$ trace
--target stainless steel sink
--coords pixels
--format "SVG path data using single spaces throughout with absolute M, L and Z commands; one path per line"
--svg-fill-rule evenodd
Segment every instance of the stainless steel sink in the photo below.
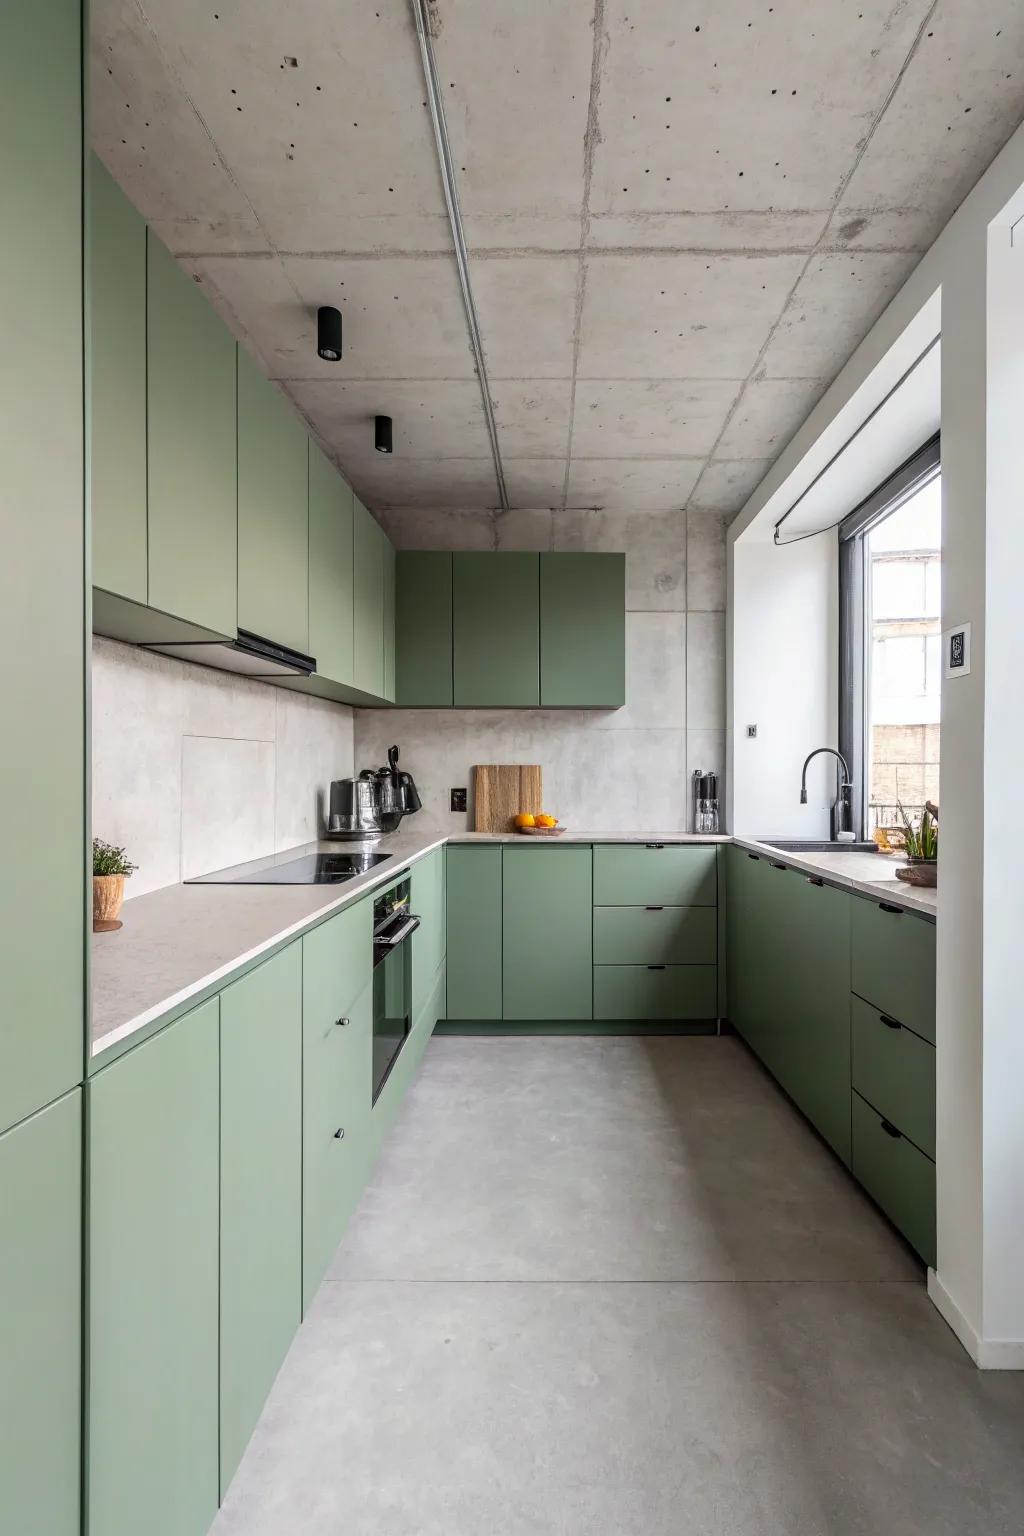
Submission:
M 863 852 L 878 853 L 877 845 L 872 841 L 845 841 L 811 840 L 765 837 L 757 837 L 756 841 L 762 842 L 782 851 L 797 853 L 804 852 Z

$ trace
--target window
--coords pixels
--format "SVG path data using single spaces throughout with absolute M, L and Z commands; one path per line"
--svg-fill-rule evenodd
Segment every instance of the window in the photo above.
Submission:
M 941 671 L 941 487 L 937 438 L 905 465 L 846 519 L 840 530 L 841 677 L 840 682 L 841 747 L 850 765 L 854 788 L 855 825 L 868 837 L 876 827 L 900 824 L 900 804 L 912 818 L 919 816 L 927 799 L 938 802 Z

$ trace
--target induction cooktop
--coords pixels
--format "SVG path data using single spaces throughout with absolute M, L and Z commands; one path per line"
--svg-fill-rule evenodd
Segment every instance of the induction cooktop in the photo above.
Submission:
M 286 885 L 338 884 L 367 872 L 391 855 L 367 850 L 356 852 L 307 854 L 289 861 L 253 870 L 219 872 L 192 878 L 183 883 Z

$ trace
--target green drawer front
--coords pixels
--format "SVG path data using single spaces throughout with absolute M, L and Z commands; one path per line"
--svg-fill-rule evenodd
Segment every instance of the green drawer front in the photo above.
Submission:
M 372 898 L 366 898 L 303 936 L 304 1007 L 307 1012 L 312 1008 L 319 1009 L 331 1021 L 344 1013 L 370 982 L 372 971 Z
M 673 846 L 652 844 L 648 845 L 596 845 L 594 849 L 594 903 L 599 906 L 649 905 L 715 906 L 717 902 L 716 852 L 715 846 Z
M 890 1134 L 882 1117 L 854 1091 L 852 1095 L 852 1168 L 855 1176 L 925 1261 L 934 1267 L 936 1256 L 935 1165 L 904 1136 Z
M 852 1084 L 857 1091 L 921 1150 L 931 1158 L 935 1156 L 935 1048 L 903 1026 L 884 1022 L 887 1017 L 855 995 L 851 999 L 852 1051 Z
M 717 968 L 713 965 L 683 965 L 656 967 L 637 965 L 601 965 L 594 968 L 594 1019 L 601 1020 L 689 1020 L 714 1019 L 717 1014 Z
M 714 965 L 717 960 L 717 910 L 713 907 L 648 906 L 644 907 L 607 906 L 594 908 L 594 965 L 644 965 L 652 963 Z
M 935 1037 L 935 927 L 920 917 L 876 902 L 859 899 L 852 902 L 852 988 L 857 994 L 934 1044 Z

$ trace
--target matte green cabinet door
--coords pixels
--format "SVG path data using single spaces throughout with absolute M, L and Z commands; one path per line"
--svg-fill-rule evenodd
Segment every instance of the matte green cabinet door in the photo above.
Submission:
M 353 683 L 354 656 L 353 577 L 353 500 L 350 488 L 313 441 L 309 441 L 309 653 L 316 658 L 318 673 L 337 683 Z
M 397 551 L 396 568 L 396 700 L 400 706 L 449 707 L 453 704 L 452 612 L 452 554 L 448 552 Z
M 87 417 L 90 434 L 89 498 L 92 536 L 92 583 L 100 588 L 144 604 L 147 599 L 146 336 L 146 222 L 121 191 L 100 160 L 92 154 L 88 167 L 87 244 L 89 276 L 87 310 Z
M 850 905 L 850 893 L 821 885 L 796 871 L 788 871 L 786 922 L 792 926 L 798 951 L 791 970 L 794 1048 L 787 1062 L 788 1080 L 783 1083 L 808 1119 L 847 1164 L 850 1160 L 851 1033 L 850 1028 Z
M 852 1095 L 852 1172 L 928 1265 L 936 1264 L 936 1229 L 935 1164 L 855 1091 Z
M 494 706 L 537 706 L 540 702 L 539 669 L 539 555 L 516 553 L 455 553 L 453 557 L 453 694 L 455 707 Z
M 455 1021 L 499 1020 L 502 1016 L 502 847 L 459 846 L 451 843 L 447 849 L 447 909 L 448 931 L 447 968 L 447 1019 Z
M 503 1017 L 507 1020 L 576 1020 L 592 1018 L 592 849 L 531 847 L 503 849 Z
M 237 574 L 236 343 L 199 288 L 150 230 L 147 237 L 149 597 L 150 606 L 220 633 L 235 635 Z
M 625 555 L 616 553 L 541 553 L 540 558 L 540 704 L 545 707 L 616 708 L 625 704 Z
M 78 1536 L 80 1524 L 81 1366 L 81 1090 L 76 1090 L 0 1137 L 0 1209 L 3 1213 L 3 1241 L 0 1247 L 0 1404 L 0 1530 L 19 1536 Z
M 382 530 L 358 498 L 354 496 L 354 629 L 355 687 L 378 698 L 384 695 L 384 551 Z
M 302 997 L 302 947 L 297 941 L 225 989 L 221 995 L 220 1488 L 222 1497 L 233 1476 L 301 1317 Z
M 418 1023 L 433 990 L 436 977 L 445 957 L 446 939 L 444 848 L 439 848 L 412 865 L 410 880 L 410 909 L 421 918 L 420 928 L 412 935 L 412 954 L 413 996 L 412 1023 Z
M 89 1228 L 88 1310 L 90 1338 L 87 1396 L 89 1531 L 104 1536 L 205 1536 L 218 1508 L 219 1002 L 213 998 L 91 1078 L 88 1084 Z
M 396 552 L 386 533 L 381 528 L 383 577 L 383 597 L 384 697 L 393 703 L 396 696 Z
M 0 774 L 7 865 L 18 874 L 8 880 L 2 903 L 3 958 L 0 964 L 0 1131 L 73 1087 L 82 1076 L 85 885 L 84 727 L 85 553 L 82 337 L 82 12 L 78 0 L 6 0 L 0 11 L 0 183 L 3 187 L 3 234 L 0 240 L 0 310 L 4 379 L 0 429 L 0 638 L 7 661 L 0 686 L 3 728 Z
M 238 627 L 305 653 L 308 645 L 308 451 L 306 429 L 276 387 L 260 373 L 244 351 L 238 347 Z

